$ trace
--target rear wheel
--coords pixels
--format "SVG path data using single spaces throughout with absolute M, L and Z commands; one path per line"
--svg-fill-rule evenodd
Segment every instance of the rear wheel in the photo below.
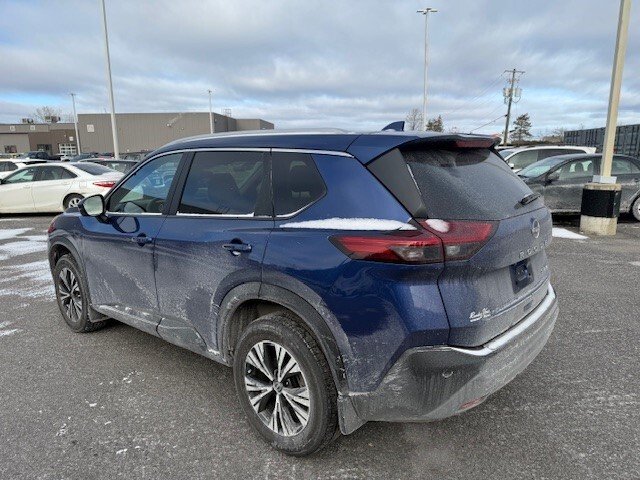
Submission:
M 631 210 L 631 212 L 634 217 L 637 221 L 640 221 L 640 197 L 638 197 L 633 204 Z
M 90 332 L 99 329 L 106 323 L 105 321 L 93 322 L 89 321 L 89 304 L 88 291 L 83 273 L 71 255 L 64 255 L 58 261 L 53 270 L 53 275 L 57 302 L 62 315 L 68 326 L 75 332 Z
M 300 456 L 315 452 L 330 443 L 337 429 L 337 392 L 326 360 L 317 343 L 310 333 L 285 314 L 273 313 L 262 317 L 249 325 L 239 339 L 234 357 L 234 378 L 240 403 L 254 429 L 272 446 L 288 454 Z
M 76 194 L 69 194 L 65 199 L 63 203 L 63 205 L 65 209 L 74 207 L 78 207 L 78 206 L 80 202 L 84 197 L 82 195 Z

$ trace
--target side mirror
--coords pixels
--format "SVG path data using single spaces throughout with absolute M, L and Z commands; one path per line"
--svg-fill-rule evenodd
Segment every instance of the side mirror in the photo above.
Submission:
M 560 172 L 556 170 L 548 174 L 546 178 L 546 183 L 548 183 L 549 184 L 559 180 L 560 178 Z
M 78 208 L 83 216 L 99 217 L 105 214 L 105 205 L 104 198 L 100 195 L 95 195 L 84 198 L 80 203 Z

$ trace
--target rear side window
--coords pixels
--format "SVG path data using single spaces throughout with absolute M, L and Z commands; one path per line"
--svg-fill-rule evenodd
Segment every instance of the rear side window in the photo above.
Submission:
M 310 154 L 275 152 L 272 156 L 273 184 L 273 199 L 275 215 L 287 215 L 295 213 L 308 206 L 324 196 L 326 189 L 324 182 Z
M 185 185 L 178 211 L 184 214 L 199 214 L 245 216 L 253 216 L 259 214 L 257 207 L 264 195 L 268 195 L 268 189 L 264 187 L 266 183 L 266 169 L 264 155 L 259 152 L 198 152 L 194 158 Z
M 501 158 L 488 149 L 421 148 L 401 151 L 399 156 L 397 150 L 390 152 L 374 162 L 369 168 L 396 197 L 414 217 L 423 217 L 450 220 L 499 220 L 524 213 L 540 207 L 542 203 L 538 200 L 523 206 L 519 203 L 525 196 L 532 193 L 528 186 L 514 174 Z M 396 168 L 376 169 L 376 162 L 385 161 L 385 157 L 396 158 Z M 404 169 L 408 169 L 410 175 L 399 177 L 398 173 Z M 404 162 L 399 162 L 401 156 Z

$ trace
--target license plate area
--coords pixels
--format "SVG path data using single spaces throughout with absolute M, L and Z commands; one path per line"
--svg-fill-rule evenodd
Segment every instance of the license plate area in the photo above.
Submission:
M 511 275 L 514 291 L 516 293 L 533 282 L 533 277 L 530 259 L 525 259 L 514 264 L 510 266 Z

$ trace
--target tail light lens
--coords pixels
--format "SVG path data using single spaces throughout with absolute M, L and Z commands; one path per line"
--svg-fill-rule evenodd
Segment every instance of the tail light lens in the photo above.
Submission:
M 96 181 L 98 182 L 93 182 L 94 185 L 100 187 L 107 188 L 111 188 L 117 183 L 114 181 Z
M 407 232 L 395 232 L 387 234 L 361 235 L 356 236 L 350 235 L 338 235 L 330 238 L 331 242 L 346 255 L 353 259 L 391 263 L 421 264 L 443 262 L 442 242 L 437 236 L 425 231 L 409 231 Z
M 445 260 L 462 260 L 467 259 L 474 255 L 478 250 L 488 242 L 495 232 L 498 222 L 457 221 L 449 221 L 433 219 L 419 220 L 421 226 L 438 237 L 442 240 Z
M 57 218 L 57 217 L 53 219 L 49 226 L 47 230 L 47 234 L 49 234 L 53 233 L 56 229 L 55 223 Z

